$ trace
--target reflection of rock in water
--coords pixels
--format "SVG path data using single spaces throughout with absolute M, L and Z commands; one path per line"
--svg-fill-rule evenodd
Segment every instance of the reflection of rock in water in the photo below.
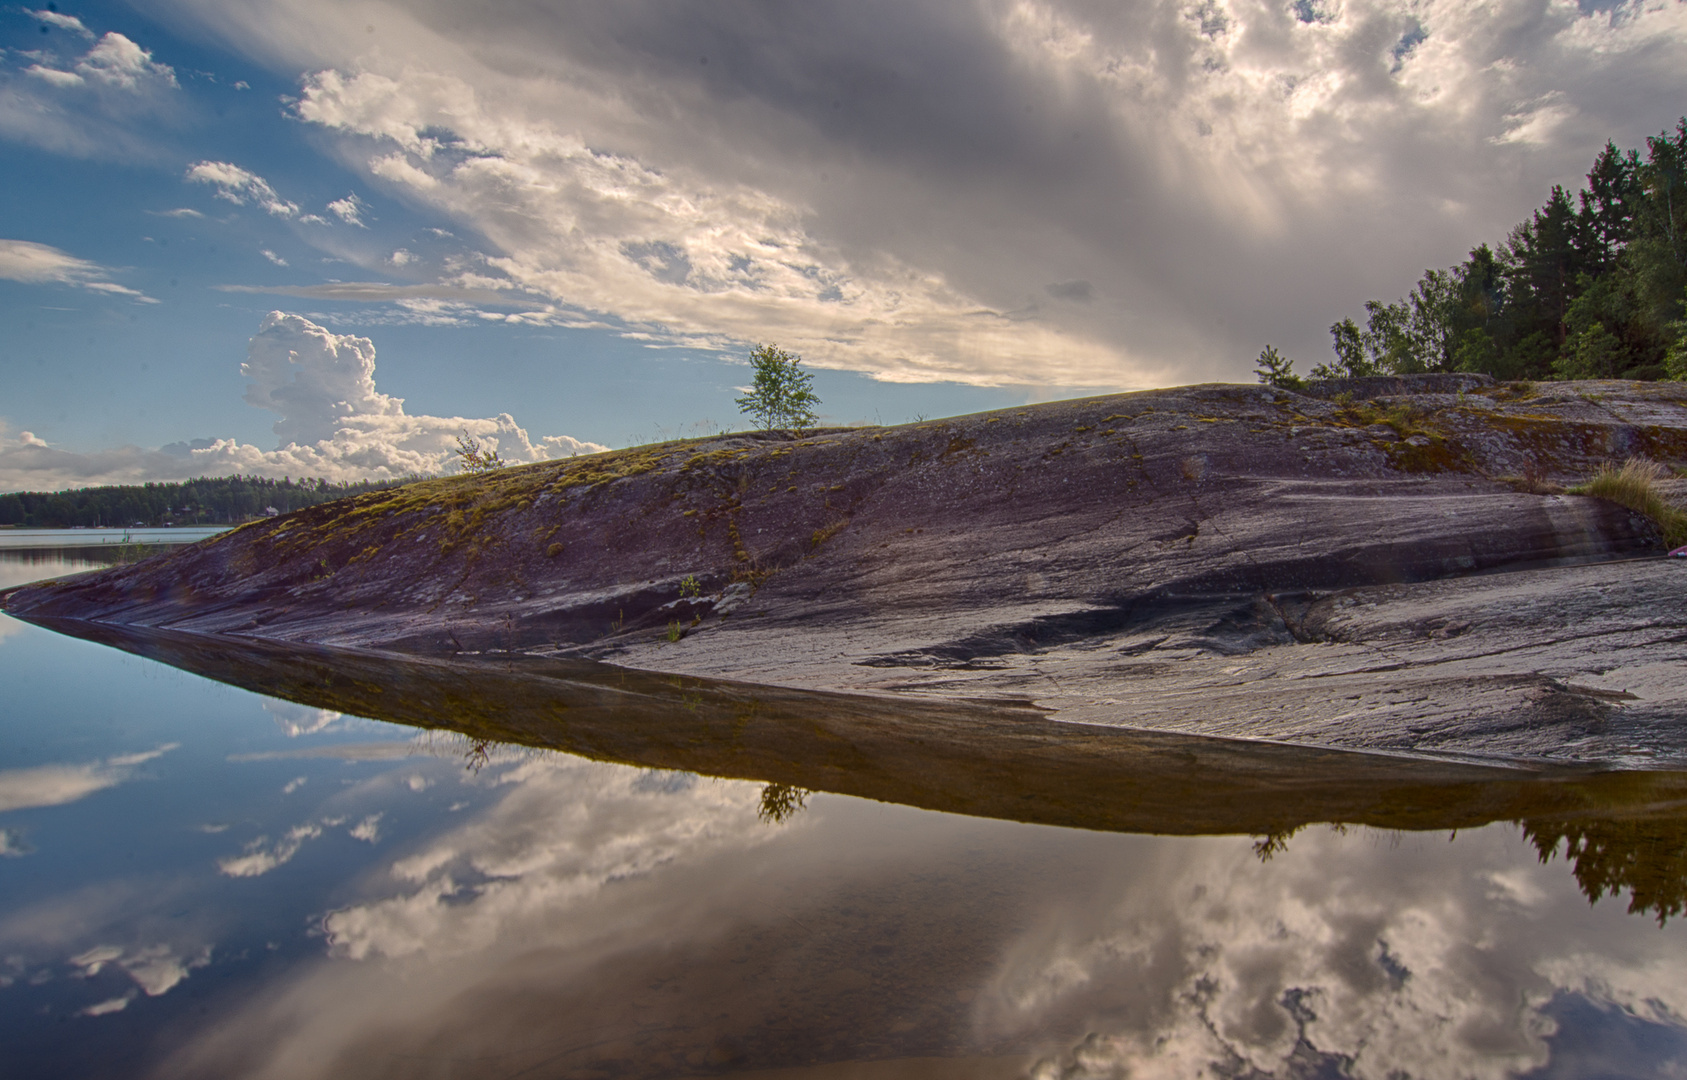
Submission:
M 1575 877 L 1590 902 L 1629 891 L 1631 913 L 1654 913 L 1660 925 L 1687 908 L 1687 816 L 1678 811 L 1674 816 L 1651 818 L 1611 818 L 1576 821 L 1526 821 L 1523 828 L 1545 863 L 1561 852 L 1572 865 Z
M 1590 898 L 1629 889 L 1635 911 L 1680 914 L 1687 884 L 1687 773 L 1524 769 L 1082 725 L 1048 720 L 1032 709 L 991 703 L 890 699 L 658 675 L 591 662 L 519 657 L 455 660 L 296 645 L 68 620 L 31 620 L 227 682 L 317 708 L 429 729 L 445 754 L 468 764 L 546 750 L 662 770 L 762 781 L 761 817 L 779 823 L 802 809 L 809 792 L 826 791 L 960 814 L 1098 830 L 1184 835 L 1253 834 L 1261 858 L 1282 853 L 1298 830 L 1310 823 L 1343 823 L 1409 831 L 1469 829 L 1497 821 L 1520 822 L 1545 855 L 1567 840 L 1566 854 Z

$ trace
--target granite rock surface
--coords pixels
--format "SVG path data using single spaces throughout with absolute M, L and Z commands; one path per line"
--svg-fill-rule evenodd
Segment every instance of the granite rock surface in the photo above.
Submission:
M 1613 382 L 1499 385 L 1476 375 L 1345 381 L 1295 393 L 1254 386 L 1211 385 L 1073 400 L 899 427 L 720 436 L 428 482 L 299 511 L 139 564 L 15 590 L 0 600 L 13 615 L 439 656 L 512 653 L 605 661 L 642 670 L 905 700 L 987 700 L 1035 710 L 1055 721 L 1419 755 L 1660 767 L 1687 763 L 1687 565 L 1664 559 L 1656 526 L 1628 509 L 1562 490 L 1631 455 L 1687 464 L 1687 385 Z

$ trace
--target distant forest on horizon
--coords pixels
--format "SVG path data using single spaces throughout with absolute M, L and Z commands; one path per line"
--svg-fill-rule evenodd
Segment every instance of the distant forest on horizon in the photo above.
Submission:
M 236 524 L 261 516 L 271 507 L 282 513 L 403 483 L 422 477 L 393 481 L 332 482 L 321 478 L 277 479 L 235 476 L 173 482 L 93 487 L 57 492 L 23 492 L 0 494 L 0 526 L 48 528 L 89 527 L 145 527 Z
M 1336 361 L 1312 368 L 1313 379 L 1433 372 L 1485 373 L 1500 379 L 1687 379 L 1687 120 L 1685 116 L 1673 130 L 1647 139 L 1645 160 L 1608 142 L 1593 163 L 1584 188 L 1573 197 L 1561 186 L 1496 249 L 1483 242 L 1454 268 L 1426 271 L 1407 298 L 1394 302 L 1368 301 L 1364 327 L 1349 318 L 1331 326 Z

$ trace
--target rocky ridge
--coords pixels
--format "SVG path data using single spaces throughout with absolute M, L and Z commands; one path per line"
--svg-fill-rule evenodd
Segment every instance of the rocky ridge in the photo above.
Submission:
M 16 590 L 0 600 L 16 616 L 460 657 L 511 654 L 604 660 L 636 669 L 901 699 L 987 700 L 1035 708 L 1052 720 L 1413 754 L 1656 767 L 1686 762 L 1687 568 L 1666 562 L 1653 524 L 1609 502 L 1561 493 L 1605 463 L 1643 455 L 1675 466 L 1687 462 L 1687 385 L 1619 382 L 1503 385 L 1472 375 L 1317 384 L 1307 394 L 1224 384 L 1080 399 L 892 428 L 725 436 L 433 481 L 308 509 L 140 564 Z

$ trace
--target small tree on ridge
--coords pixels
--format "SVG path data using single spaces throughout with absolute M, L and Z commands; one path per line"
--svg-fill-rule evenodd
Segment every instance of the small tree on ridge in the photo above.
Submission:
M 754 371 L 753 387 L 748 395 L 734 399 L 741 412 L 753 415 L 764 430 L 779 428 L 800 431 L 814 425 L 817 419 L 812 407 L 821 403 L 812 389 L 813 375 L 799 369 L 801 357 L 787 353 L 771 343 L 754 348 L 748 355 Z
M 457 448 L 454 452 L 458 458 L 460 471 L 475 474 L 487 472 L 503 467 L 506 463 L 493 447 L 485 446 L 465 430 L 457 436 Z

